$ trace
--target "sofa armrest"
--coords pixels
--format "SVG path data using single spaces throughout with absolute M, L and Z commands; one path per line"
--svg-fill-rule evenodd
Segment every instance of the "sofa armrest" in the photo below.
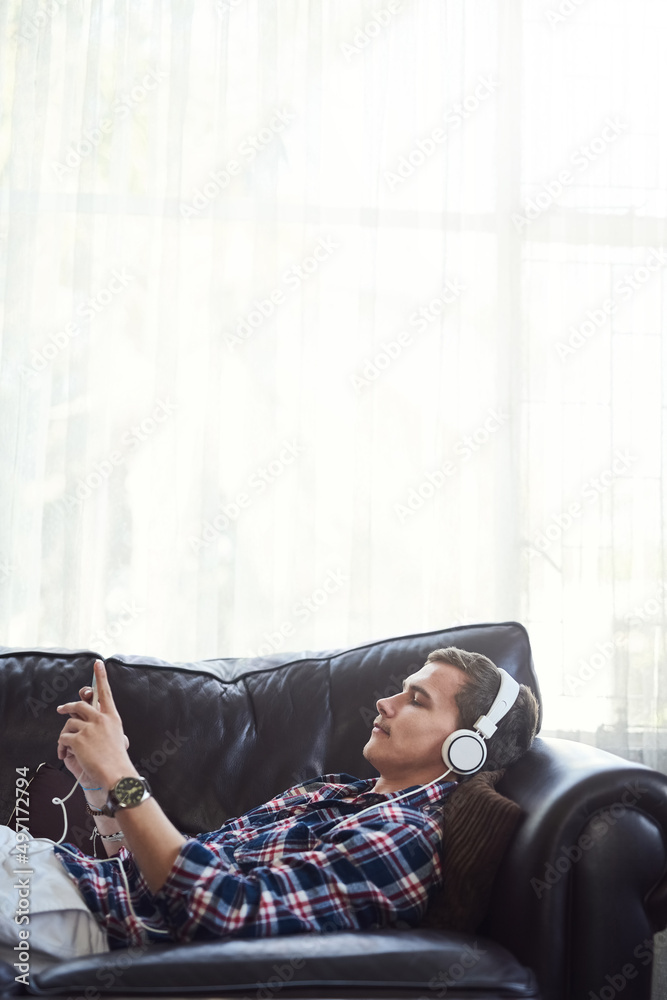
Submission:
M 650 997 L 653 934 L 667 924 L 667 775 L 587 745 L 559 739 L 538 739 L 529 753 L 507 770 L 498 790 L 520 804 L 525 814 L 497 875 L 486 925 L 490 934 L 536 972 L 545 1000 L 585 1000 L 623 990 L 624 1000 Z

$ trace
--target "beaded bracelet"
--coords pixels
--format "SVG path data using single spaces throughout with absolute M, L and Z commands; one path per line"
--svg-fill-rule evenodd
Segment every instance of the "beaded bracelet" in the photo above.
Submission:
M 125 839 L 124 834 L 120 832 L 109 835 L 101 835 L 95 826 L 89 839 L 92 841 L 94 851 L 96 852 L 95 844 L 98 837 L 102 840 L 115 841 L 119 841 Z

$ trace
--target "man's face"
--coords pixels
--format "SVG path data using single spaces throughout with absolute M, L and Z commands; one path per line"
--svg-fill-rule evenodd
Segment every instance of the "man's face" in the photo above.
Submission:
M 442 744 L 448 735 L 461 726 L 455 695 L 467 681 L 465 673 L 449 663 L 431 662 L 406 678 L 402 692 L 377 701 L 378 714 L 369 739 L 364 748 L 364 756 L 380 772 L 383 790 L 397 790 L 433 780 L 446 771 L 441 754 Z

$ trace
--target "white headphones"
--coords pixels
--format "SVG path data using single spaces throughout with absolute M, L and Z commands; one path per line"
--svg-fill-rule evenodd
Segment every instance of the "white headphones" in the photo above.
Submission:
M 487 757 L 487 749 L 485 741 L 495 734 L 499 722 L 513 706 L 518 696 L 520 687 L 516 680 L 503 669 L 499 668 L 501 679 L 499 690 L 494 701 L 486 715 L 482 715 L 474 724 L 474 728 L 456 730 L 444 741 L 441 752 L 443 761 L 450 771 L 466 776 L 474 773 L 482 767 Z

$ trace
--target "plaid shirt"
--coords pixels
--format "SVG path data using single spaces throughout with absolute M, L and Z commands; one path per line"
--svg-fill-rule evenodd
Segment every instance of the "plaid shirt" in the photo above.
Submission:
M 384 795 L 372 792 L 377 779 L 356 780 L 348 774 L 323 776 L 315 781 L 292 787 L 267 803 L 225 823 L 219 830 L 186 839 L 162 888 L 152 894 L 130 852 L 124 846 L 118 854 L 127 876 L 134 911 L 145 923 L 169 932 L 161 935 L 142 926 L 132 914 L 117 861 L 95 862 L 71 844 L 65 845 L 77 855 L 76 859 L 54 846 L 54 850 L 82 892 L 89 909 L 106 932 L 111 949 L 151 942 L 207 940 L 229 937 L 256 937 L 417 924 L 423 918 L 431 891 L 441 882 L 442 804 L 456 784 L 448 781 L 416 790 L 396 803 L 397 792 Z M 336 825 L 375 802 L 383 803 L 360 818 Z

